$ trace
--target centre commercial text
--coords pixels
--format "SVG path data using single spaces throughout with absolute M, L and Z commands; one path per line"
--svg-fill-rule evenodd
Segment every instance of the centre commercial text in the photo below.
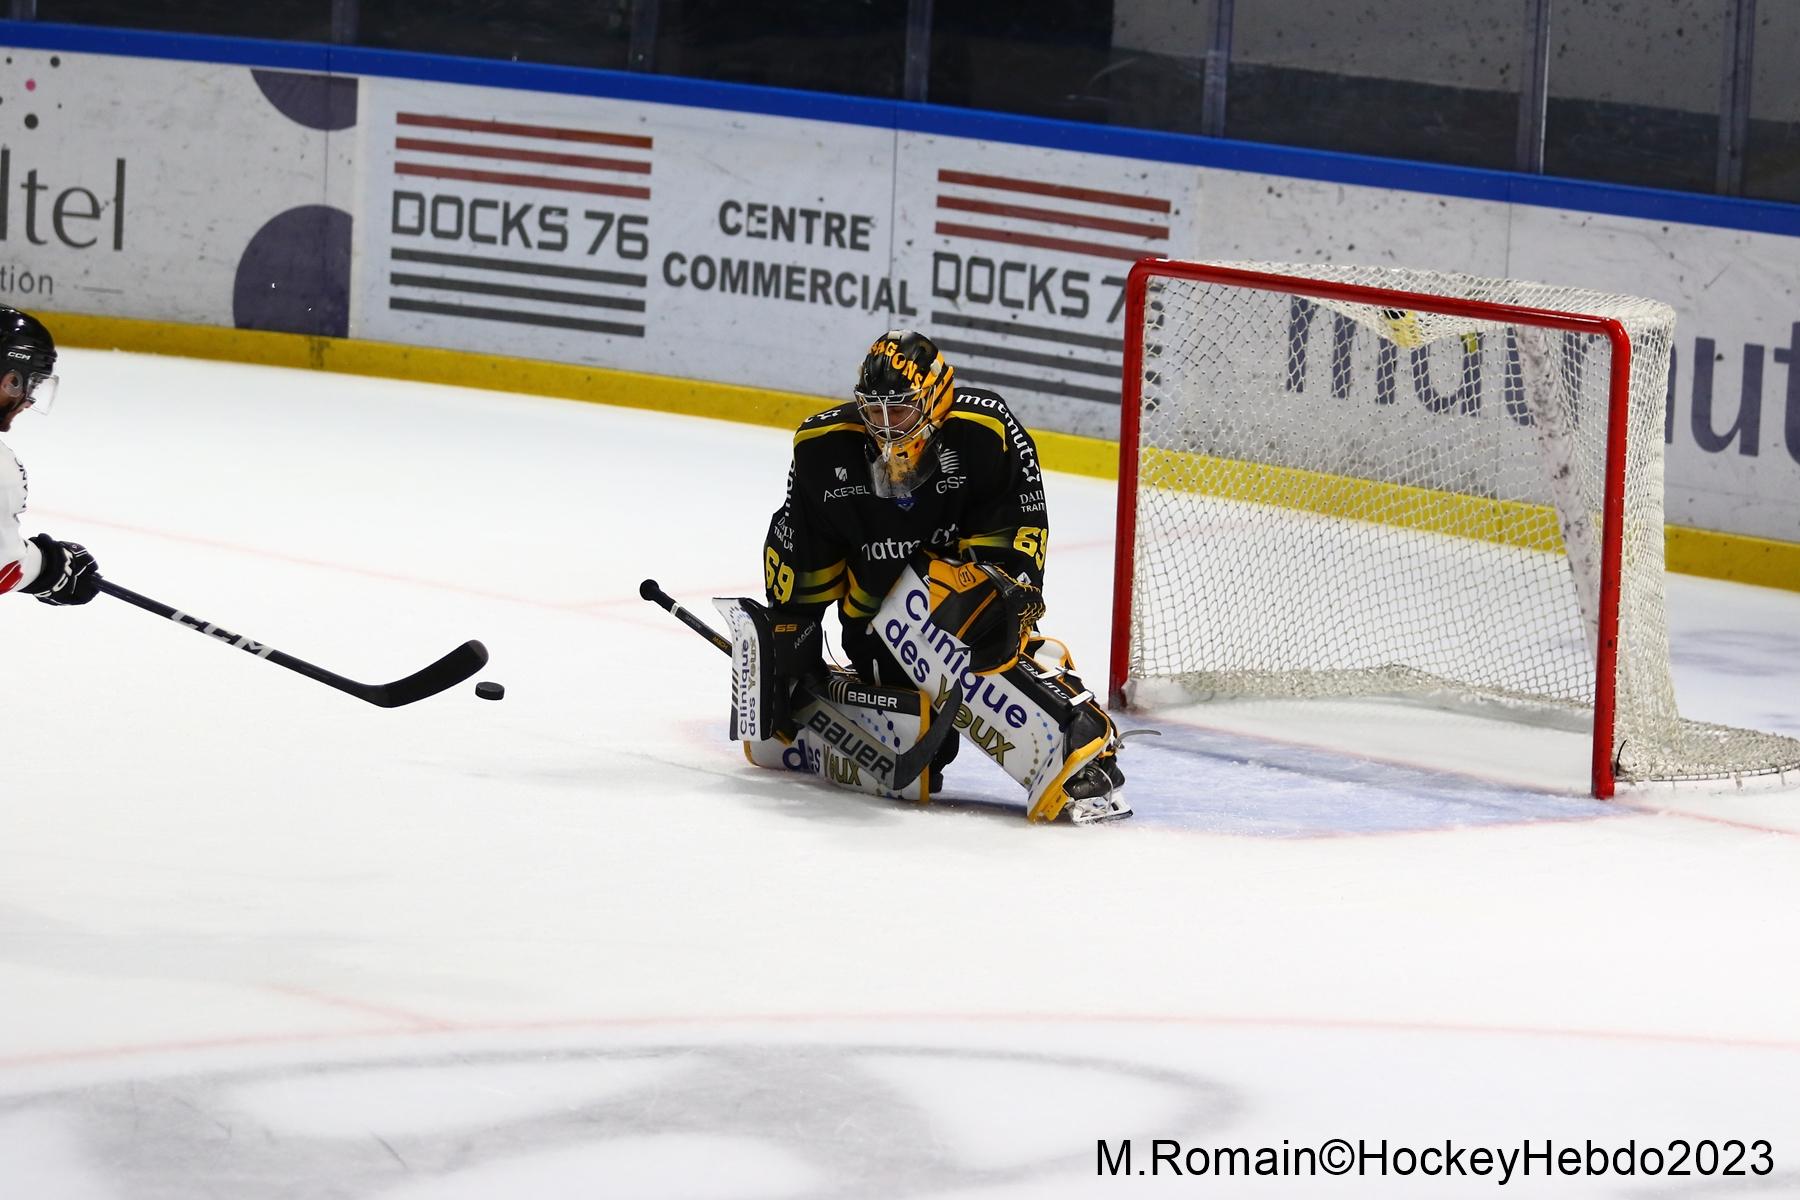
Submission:
M 671 250 L 663 258 L 662 277 L 667 286 L 812 304 L 916 316 L 919 312 L 911 303 L 906 280 L 856 271 L 837 271 L 800 264 Z M 726 199 L 717 212 L 718 229 L 728 237 L 780 241 L 870 254 L 875 218 L 869 215 Z
M 668 286 L 912 316 L 917 315 L 906 279 L 766 260 L 672 250 L 663 259 L 663 281 Z M 939 251 L 932 255 L 931 295 L 942 300 L 1084 319 L 1094 310 L 1090 273 L 1060 265 L 1006 261 Z M 871 253 L 874 216 L 726 199 L 717 210 L 717 227 L 727 237 L 784 242 Z M 1107 278 L 1115 293 L 1106 320 L 1116 322 L 1124 304 L 1123 278 Z

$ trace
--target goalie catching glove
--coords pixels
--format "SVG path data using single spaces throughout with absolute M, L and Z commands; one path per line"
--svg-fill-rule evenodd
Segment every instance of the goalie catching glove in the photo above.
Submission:
M 1041 590 L 991 564 L 959 562 L 933 557 L 925 563 L 925 580 L 930 596 L 930 622 L 954 636 L 969 650 L 969 668 L 980 675 L 1003 672 L 1017 665 L 1026 640 L 1046 612 Z

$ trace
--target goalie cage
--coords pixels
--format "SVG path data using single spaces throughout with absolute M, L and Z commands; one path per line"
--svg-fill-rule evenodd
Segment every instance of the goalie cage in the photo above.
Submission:
M 1144 260 L 1128 277 L 1111 686 L 1113 704 L 1139 708 L 1200 698 L 1405 696 L 1592 714 L 1592 793 L 1606 798 L 1620 781 L 1727 779 L 1800 770 L 1800 741 L 1680 718 L 1674 701 L 1664 603 L 1663 432 L 1675 312 L 1664 303 L 1573 288 L 1408 269 Z

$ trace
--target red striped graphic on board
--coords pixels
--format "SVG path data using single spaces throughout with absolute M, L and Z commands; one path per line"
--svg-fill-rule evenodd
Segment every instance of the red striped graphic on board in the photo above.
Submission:
M 652 190 L 641 180 L 652 173 L 653 138 L 643 135 L 432 114 L 402 112 L 395 116 L 401 132 L 395 139 L 395 175 L 505 185 L 511 187 L 648 200 Z M 469 159 L 521 165 L 519 170 L 482 169 L 467 164 Z M 613 148 L 614 154 L 588 154 L 576 152 L 571 144 Z M 437 130 L 436 136 L 416 136 L 418 130 Z
M 650 174 L 650 162 L 582 155 L 553 153 L 505 146 L 477 144 L 463 144 L 435 139 L 403 138 L 396 140 L 397 149 L 431 152 L 551 165 L 595 168 L 637 174 Z
M 946 238 L 1022 246 L 1127 262 L 1167 253 L 1170 230 L 1168 223 L 1129 218 L 1128 213 L 1171 214 L 1174 207 L 1169 199 L 1040 180 L 945 169 L 938 170 L 937 209 L 999 219 L 1003 225 L 939 219 L 933 229 Z M 1102 241 L 1068 235 L 1071 230 L 1122 235 L 1123 241 Z M 1018 201 L 1022 194 L 1061 202 L 1054 206 Z
M 538 125 L 412 113 L 398 113 L 396 119 L 400 125 L 552 140 L 558 140 L 631 147 L 646 150 L 653 148 L 653 137 Z
M 1165 213 L 1172 211 L 1171 202 L 1165 199 L 1062 184 L 943 169 L 938 172 L 939 183 L 965 185 L 996 190 L 1040 195 L 1104 205 Z

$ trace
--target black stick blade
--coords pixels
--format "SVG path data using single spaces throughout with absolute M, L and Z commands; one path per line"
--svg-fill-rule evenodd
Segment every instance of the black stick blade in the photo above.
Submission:
M 932 718 L 926 733 L 912 748 L 897 757 L 894 772 L 895 788 L 902 788 L 914 781 L 926 770 L 944 742 L 955 734 L 954 719 L 962 703 L 963 693 L 960 682 L 953 682 L 940 703 L 932 708 Z
M 489 652 L 480 640 L 470 640 L 425 668 L 400 680 L 383 685 L 362 685 L 361 698 L 384 708 L 400 707 L 427 698 L 465 681 L 479 671 L 489 661 Z

